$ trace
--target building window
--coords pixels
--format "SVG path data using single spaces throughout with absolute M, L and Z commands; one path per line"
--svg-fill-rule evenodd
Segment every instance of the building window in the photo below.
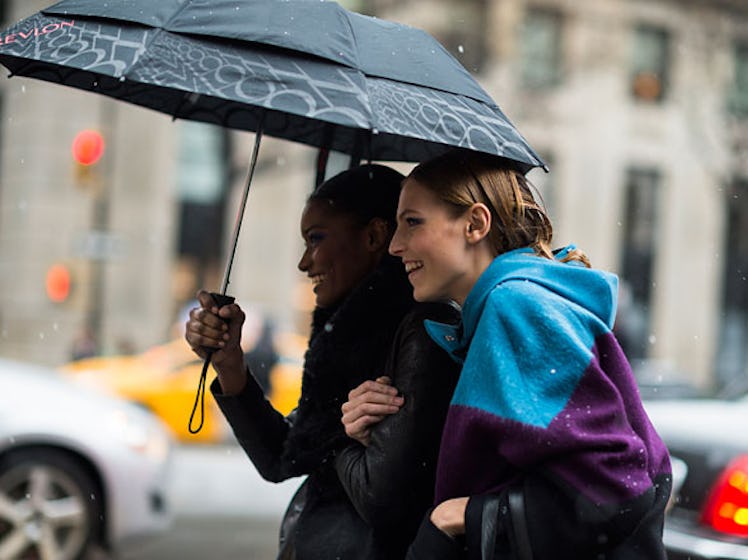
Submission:
M 652 169 L 632 169 L 628 171 L 625 189 L 620 302 L 615 331 L 617 336 L 629 359 L 640 360 L 647 358 L 651 334 L 651 310 L 653 278 L 656 253 L 656 243 L 659 214 L 659 195 L 661 179 L 659 171 Z
M 177 188 L 179 203 L 178 256 L 192 261 L 196 275 L 203 274 L 207 268 L 216 266 L 223 254 L 225 201 L 228 184 L 228 171 L 229 167 L 226 131 L 220 127 L 189 121 L 180 122 L 181 127 L 178 160 Z
M 526 13 L 521 29 L 519 43 L 520 53 L 520 72 L 522 87 L 529 89 L 546 89 L 555 86 L 560 83 L 562 75 L 561 37 L 562 29 L 562 17 L 560 13 L 554 10 L 535 8 L 530 8 Z
M 339 0 L 338 3 L 339 5 L 348 10 L 360 13 L 368 13 L 370 9 L 370 5 L 374 3 L 369 0 Z
M 724 251 L 725 259 L 725 268 L 723 272 L 722 308 L 719 340 L 716 362 L 716 375 L 719 388 L 726 389 L 737 383 L 745 383 L 748 360 L 748 179 L 735 181 L 729 190 L 725 205 L 726 209 L 726 234 Z
M 348 0 L 344 2 L 338 2 L 346 9 L 369 15 L 375 15 L 399 5 L 406 4 L 403 0 Z
M 730 112 L 735 115 L 743 117 L 748 117 L 748 41 L 736 45 L 734 51 L 734 78 L 729 93 L 729 99 L 728 103 Z
M 473 73 L 479 73 L 483 68 L 487 59 L 487 47 L 485 39 L 487 34 L 488 10 L 487 0 L 463 0 L 459 3 L 445 4 L 442 10 L 447 10 L 449 24 L 433 31 L 434 37 L 467 69 Z
M 631 86 L 632 95 L 638 100 L 650 102 L 660 102 L 665 98 L 667 87 L 669 59 L 670 40 L 668 32 L 663 28 L 646 25 L 641 25 L 635 29 L 633 40 Z

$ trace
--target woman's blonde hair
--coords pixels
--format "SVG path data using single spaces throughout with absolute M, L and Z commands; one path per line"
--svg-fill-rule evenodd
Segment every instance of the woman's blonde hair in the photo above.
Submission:
M 475 203 L 483 203 L 491 213 L 491 228 L 487 239 L 495 256 L 518 248 L 531 247 L 538 256 L 553 259 L 552 245 L 553 227 L 544 207 L 537 201 L 530 183 L 524 175 L 513 167 L 509 160 L 483 153 L 465 150 L 452 150 L 420 164 L 413 169 L 406 180 L 413 179 L 432 192 L 452 210 L 455 217 L 463 213 Z M 563 261 L 576 260 L 589 267 L 589 260 L 582 251 L 575 249 Z

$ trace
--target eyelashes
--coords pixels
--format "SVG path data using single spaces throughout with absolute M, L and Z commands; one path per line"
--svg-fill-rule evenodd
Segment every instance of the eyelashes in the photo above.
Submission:
M 315 247 L 324 240 L 326 236 L 321 233 L 310 233 L 306 239 L 306 243 L 307 247 Z

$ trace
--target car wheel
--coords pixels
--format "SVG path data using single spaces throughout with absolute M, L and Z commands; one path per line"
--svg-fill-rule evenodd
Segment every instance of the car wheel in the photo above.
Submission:
M 98 533 L 102 517 L 102 503 L 98 488 L 91 476 L 74 458 L 57 449 L 34 449 L 13 451 L 0 458 L 0 559 L 47 560 L 73 560 L 81 558 Z

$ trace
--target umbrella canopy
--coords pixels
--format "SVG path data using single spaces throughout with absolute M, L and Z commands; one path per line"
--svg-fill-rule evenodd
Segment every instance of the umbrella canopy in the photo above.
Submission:
M 298 0 L 64 0 L 8 28 L 0 37 L 0 62 L 16 74 L 96 92 L 182 118 L 251 131 L 260 129 L 269 135 L 378 161 L 421 161 L 455 146 L 494 154 L 513 160 L 522 171 L 545 165 L 496 104 L 456 59 L 425 31 L 348 11 L 331 1 Z

